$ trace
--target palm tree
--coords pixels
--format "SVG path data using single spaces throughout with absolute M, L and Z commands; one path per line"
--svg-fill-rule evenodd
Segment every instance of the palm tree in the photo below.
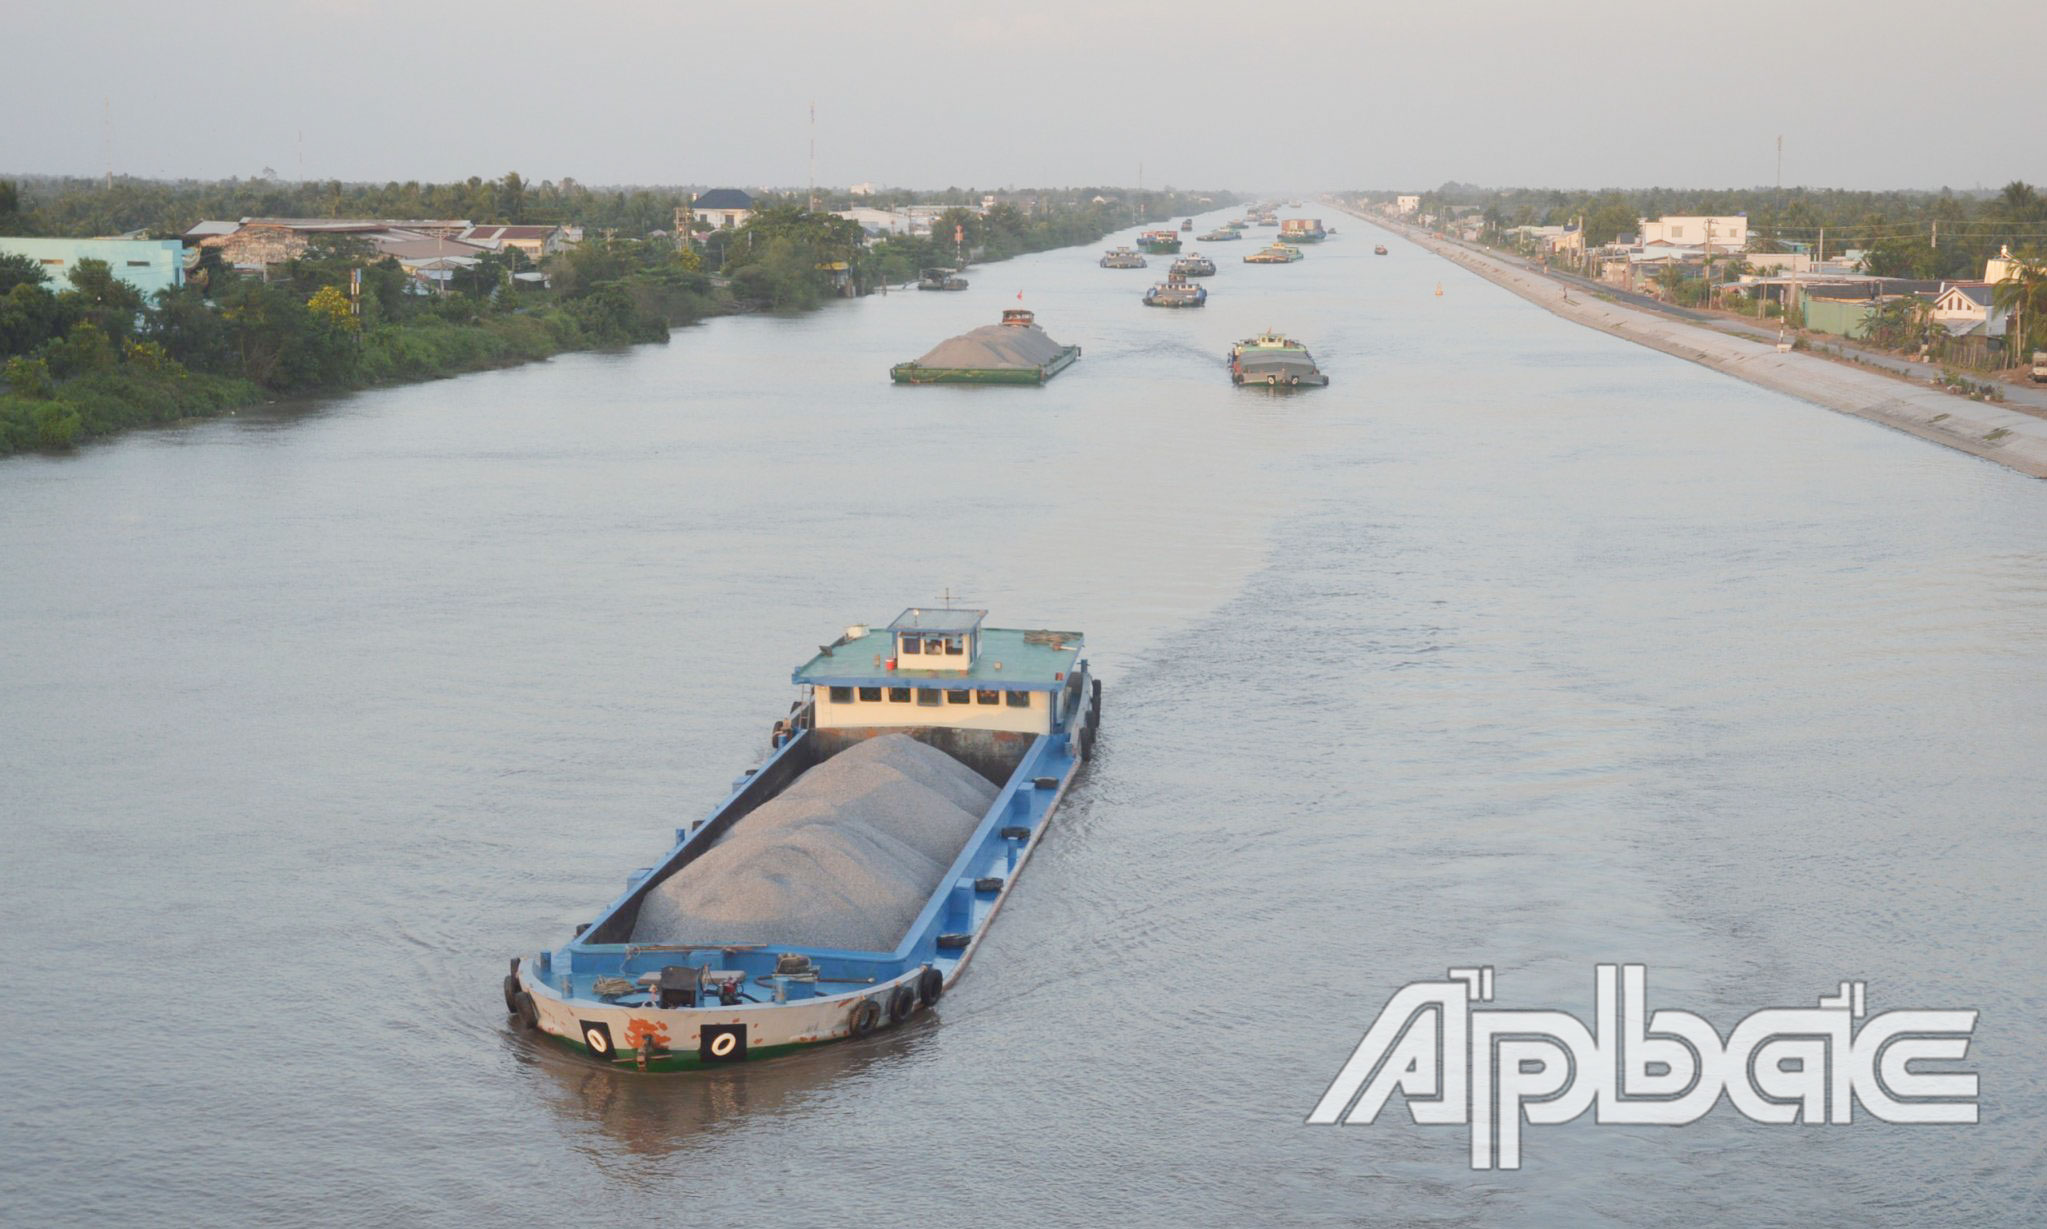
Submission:
M 2012 335 L 2010 348 L 2016 359 L 2037 348 L 2047 348 L 2047 261 L 2040 258 L 2037 252 L 2029 251 L 2019 256 L 2014 272 L 1994 287 L 1994 306 L 1999 310 L 2014 313 L 2018 332 Z

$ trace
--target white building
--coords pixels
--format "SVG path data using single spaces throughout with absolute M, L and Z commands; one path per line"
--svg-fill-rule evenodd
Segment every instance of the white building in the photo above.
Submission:
M 696 218 L 715 228 L 728 229 L 743 226 L 755 211 L 755 199 L 748 193 L 739 189 L 721 188 L 708 191 L 698 196 L 692 203 L 692 209 Z
M 1987 282 L 1953 282 L 1945 285 L 1936 299 L 1931 314 L 1933 322 L 1954 336 L 1973 334 L 1996 337 L 2005 335 L 2010 312 L 1996 310 L 1994 306 L 1995 288 Z
M 1998 256 L 1986 259 L 1984 281 L 1994 284 L 2015 278 L 2028 266 L 2028 262 L 2013 257 L 2008 245 L 2002 245 Z
M 876 195 L 878 191 L 877 185 L 871 182 L 863 182 L 851 186 L 848 190 L 850 195 L 857 197 L 863 197 Z
M 1421 198 L 1419 194 L 1413 195 L 1399 195 L 1396 199 L 1396 210 L 1401 215 L 1411 215 L 1418 212 Z
M 856 207 L 846 210 L 835 211 L 834 216 L 854 222 L 868 235 L 906 235 L 911 233 L 911 219 L 908 213 L 864 207 Z
M 1645 247 L 1657 245 L 1700 247 L 1715 252 L 1745 251 L 1748 235 L 1748 219 L 1742 215 L 1729 216 L 1668 216 L 1657 219 L 1639 219 L 1640 244 Z

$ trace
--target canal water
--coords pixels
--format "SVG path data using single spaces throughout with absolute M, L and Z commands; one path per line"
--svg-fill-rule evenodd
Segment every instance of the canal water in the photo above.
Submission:
M 2047 1051 L 2047 484 L 1572 326 L 1404 243 L 1338 218 L 1341 233 L 1294 266 L 1249 266 L 1226 244 L 1203 311 L 1140 307 L 1150 273 L 1100 270 L 1089 247 L 972 269 L 967 293 L 875 296 L 796 318 L 720 319 L 648 346 L 129 436 L 63 456 L 0 461 L 0 917 L 7 938 L 0 1199 L 10 1223 L 1195 1223 L 2040 1223 Z M 950 593 L 1006 624 L 1084 628 L 1107 694 L 1101 749 L 968 975 L 931 1017 L 866 1041 L 701 1076 L 631 1079 L 508 1029 L 498 987 L 508 957 L 559 941 L 763 754 L 793 666 L 841 630 Z M 1973 1126 L 1761 1126 L 1722 1106 L 1694 1126 L 1534 1126 L 1520 1171 L 1473 1172 L 1462 1128 L 1414 1126 L 1397 1103 L 1376 1126 L 1308 1127 L 1302 1121 L 1390 994 L 1458 965 L 1495 969 L 1495 1007 L 1591 1011 L 1595 963 L 1646 962 L 1652 1006 L 1690 1009 L 1720 1027 L 1865 981 L 1869 1008 L 1974 1007 L 1983 1121 Z M 1021 302 L 1085 358 L 1045 389 L 893 388 L 887 367 Z M 1293 397 L 1231 387 L 1220 359 L 1227 342 L 1271 325 L 1307 340 L 1334 383 Z

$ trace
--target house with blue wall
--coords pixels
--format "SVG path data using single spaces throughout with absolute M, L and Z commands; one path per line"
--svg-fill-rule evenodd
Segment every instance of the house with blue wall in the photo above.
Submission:
M 69 274 L 80 260 L 91 259 L 106 262 L 115 277 L 138 289 L 146 298 L 164 289 L 179 287 L 184 283 L 184 245 L 174 240 L 32 238 L 0 237 L 0 254 L 18 254 L 40 263 L 47 277 L 46 288 L 57 293 L 71 288 Z

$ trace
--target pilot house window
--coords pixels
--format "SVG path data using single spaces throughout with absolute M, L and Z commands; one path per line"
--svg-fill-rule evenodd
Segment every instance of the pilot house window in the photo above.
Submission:
M 944 699 L 944 693 L 940 690 L 928 688 L 920 688 L 917 692 L 917 704 L 925 706 L 934 706 L 942 704 Z
M 914 637 L 903 637 L 901 643 L 901 650 L 904 655 L 913 655 L 920 654 L 922 650 L 922 644 L 921 639 Z
M 967 689 L 947 691 L 947 698 L 950 703 L 963 705 L 971 703 L 972 693 Z
M 999 692 L 995 690 L 977 690 L 976 695 L 976 704 L 991 706 L 1000 704 Z
M 863 686 L 858 689 L 858 699 L 863 702 L 880 702 L 882 698 L 881 688 L 877 686 L 873 687 Z
M 964 655 L 964 644 L 962 638 L 948 638 L 945 643 L 945 651 L 947 655 Z
M 1026 691 L 1010 691 L 1005 694 L 1008 707 L 1028 708 L 1031 702 L 1030 693 Z
M 893 703 L 908 703 L 911 699 L 911 689 L 907 687 L 889 687 L 888 692 L 888 700 Z
M 853 699 L 853 688 L 846 686 L 832 686 L 829 690 L 829 697 L 832 703 L 851 703 Z

